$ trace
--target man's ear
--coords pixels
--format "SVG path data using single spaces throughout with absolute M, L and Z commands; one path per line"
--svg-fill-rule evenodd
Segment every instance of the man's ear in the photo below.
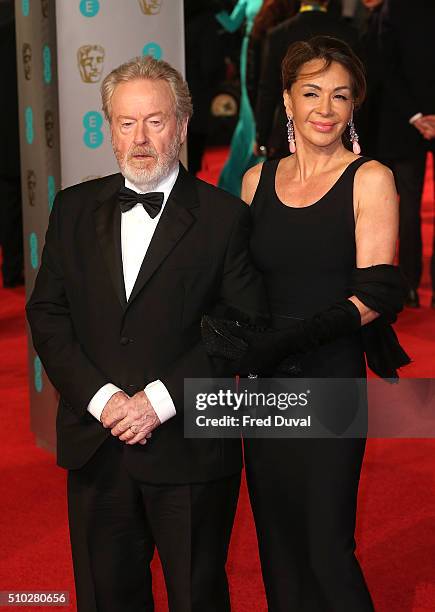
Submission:
M 182 120 L 180 128 L 180 139 L 182 145 L 185 142 L 187 135 L 188 119 L 186 118 Z

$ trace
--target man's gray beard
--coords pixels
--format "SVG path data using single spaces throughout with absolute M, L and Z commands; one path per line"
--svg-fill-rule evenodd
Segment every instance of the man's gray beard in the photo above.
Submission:
M 122 175 L 129 181 L 142 191 L 151 191 L 155 189 L 160 182 L 166 178 L 178 163 L 181 146 L 179 134 L 171 144 L 168 152 L 158 155 L 156 165 L 150 170 L 145 168 L 139 169 L 130 167 L 126 158 L 128 154 L 122 159 L 120 159 L 115 149 L 115 153 Z

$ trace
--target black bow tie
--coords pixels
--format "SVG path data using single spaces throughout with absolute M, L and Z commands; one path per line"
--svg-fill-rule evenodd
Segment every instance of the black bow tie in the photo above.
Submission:
M 121 212 L 124 213 L 132 209 L 137 203 L 141 203 L 149 216 L 153 219 L 158 215 L 161 210 L 163 204 L 164 196 L 164 192 L 153 192 L 142 194 L 137 193 L 126 187 L 122 187 L 119 193 L 119 201 Z

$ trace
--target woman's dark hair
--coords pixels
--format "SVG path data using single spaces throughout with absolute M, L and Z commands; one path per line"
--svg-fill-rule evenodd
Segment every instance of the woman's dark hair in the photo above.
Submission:
M 300 41 L 291 44 L 282 63 L 282 82 L 284 90 L 289 90 L 297 79 L 303 66 L 308 62 L 314 60 L 319 59 L 324 61 L 324 65 L 322 69 L 312 74 L 319 74 L 327 70 L 334 61 L 340 64 L 349 72 L 351 79 L 352 94 L 356 109 L 362 104 L 366 94 L 366 82 L 364 66 L 361 61 L 352 50 L 347 43 L 341 40 L 327 36 L 317 36 L 306 42 Z
M 296 15 L 299 8 L 299 0 L 264 0 L 263 4 L 255 19 L 251 33 L 251 37 L 254 39 L 260 39 L 265 36 L 268 30 L 288 19 Z

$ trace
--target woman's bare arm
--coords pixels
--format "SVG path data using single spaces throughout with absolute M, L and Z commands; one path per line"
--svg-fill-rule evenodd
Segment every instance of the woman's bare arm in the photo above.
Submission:
M 355 233 L 357 255 L 356 264 L 358 269 L 380 264 L 393 264 L 396 251 L 398 232 L 398 199 L 393 174 L 387 167 L 375 161 L 371 161 L 363 165 L 356 173 L 354 187 L 354 192 L 356 227 Z M 363 326 L 379 316 L 377 312 L 364 305 L 355 295 L 349 299 L 359 308 Z

